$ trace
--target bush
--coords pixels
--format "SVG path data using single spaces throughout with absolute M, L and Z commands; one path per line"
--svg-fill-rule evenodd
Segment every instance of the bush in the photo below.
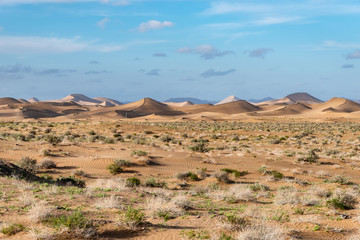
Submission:
M 130 167 L 132 165 L 131 161 L 127 160 L 120 159 L 116 159 L 115 161 L 114 159 L 114 164 L 118 165 L 120 167 Z
M 60 143 L 62 142 L 62 138 L 54 135 L 47 135 L 45 138 L 46 141 L 54 146 L 55 146 Z
M 111 164 L 107 166 L 108 171 L 113 175 L 115 175 L 121 173 L 123 170 L 121 167 L 116 164 Z
M 217 174 L 216 172 L 213 176 L 219 181 L 217 182 L 230 183 L 232 182 L 228 177 L 228 173 L 226 172 L 219 172 Z
M 154 178 L 151 178 L 147 179 L 147 180 L 145 184 L 146 187 L 160 187 L 158 188 L 166 187 L 166 182 L 161 182 L 158 178 L 157 180 Z
M 21 224 L 11 224 L 11 225 L 4 227 L 1 228 L 0 232 L 5 235 L 10 236 L 14 235 L 25 230 L 25 227 Z
M 37 164 L 37 160 L 29 157 L 24 157 L 19 161 L 18 160 L 17 165 L 22 168 L 32 173 L 36 173 L 37 169 L 38 169 Z
M 188 180 L 190 179 L 192 181 L 198 181 L 200 180 L 198 176 L 196 176 L 198 175 L 192 172 L 182 172 L 184 173 L 179 173 L 175 176 L 180 180 Z
M 57 167 L 56 163 L 53 161 L 49 159 L 46 158 L 44 159 L 38 164 L 38 168 L 43 169 L 52 169 Z
M 271 174 L 275 179 L 279 180 L 283 178 L 285 176 L 280 172 L 276 171 L 272 171 Z
M 135 177 L 130 177 L 132 178 L 128 178 L 126 181 L 126 186 L 131 187 L 135 187 L 140 185 L 140 181 L 139 179 Z
M 66 216 L 64 215 L 58 216 L 54 216 L 50 217 L 43 222 L 45 223 L 56 229 L 60 229 L 64 227 L 65 227 L 71 230 L 78 229 L 85 229 L 93 227 L 93 225 L 91 221 L 85 217 L 84 216 L 80 211 L 75 211 L 70 215 Z
M 330 179 L 329 178 L 329 182 L 334 183 L 338 183 L 342 185 L 351 185 L 352 183 L 350 181 L 350 177 L 348 177 L 340 175 L 337 175 L 335 176 Z
M 297 161 L 301 162 L 318 163 L 319 156 L 315 153 L 319 151 L 318 149 L 313 149 L 308 152 L 307 156 L 300 158 L 297 159 Z
M 134 150 L 131 155 L 134 156 L 134 155 L 139 156 L 147 156 L 148 154 L 148 152 L 140 150 Z
M 274 226 L 269 225 L 265 222 L 260 222 L 259 220 L 259 222 L 246 226 L 238 235 L 236 239 L 237 240 L 276 240 L 284 240 L 285 238 L 284 234 L 281 228 Z
M 139 226 L 143 223 L 144 213 L 143 213 L 138 209 L 133 208 L 129 206 L 126 211 L 124 215 L 124 221 L 127 226 L 133 229 Z
M 241 172 L 237 170 L 233 169 L 225 168 L 220 170 L 226 172 L 230 174 L 234 174 L 234 177 L 238 178 L 239 177 L 247 175 L 249 173 L 246 171 L 241 171 Z
M 327 205 L 328 207 L 332 207 L 338 209 L 346 210 L 350 209 L 354 209 L 357 202 L 357 200 L 355 196 L 349 193 L 348 193 L 344 190 L 336 190 L 334 193 L 332 198 L 327 201 Z
M 193 146 L 189 147 L 190 150 L 198 152 L 203 152 L 201 153 L 208 152 L 210 150 L 204 142 L 202 142 L 198 144 Z
M 55 180 L 55 182 L 57 185 L 66 186 L 74 186 L 82 188 L 84 188 L 86 184 L 84 183 L 86 182 L 80 179 L 76 179 L 75 177 L 71 176 L 68 177 L 60 177 Z

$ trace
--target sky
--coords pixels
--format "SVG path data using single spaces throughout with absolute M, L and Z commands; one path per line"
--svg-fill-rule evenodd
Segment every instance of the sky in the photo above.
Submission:
M 219 100 L 231 95 L 244 99 L 270 97 L 279 98 L 295 92 L 307 92 L 323 100 L 336 96 L 360 100 L 360 2 L 356 0 L 245 0 L 229 1 L 187 0 L 0 0 L 0 97 L 30 98 L 34 96 L 42 100 L 58 99 L 73 93 L 80 93 L 93 97 L 105 96 L 122 101 L 133 101 L 148 97 L 163 101 L 172 97 L 193 97 L 210 100 Z

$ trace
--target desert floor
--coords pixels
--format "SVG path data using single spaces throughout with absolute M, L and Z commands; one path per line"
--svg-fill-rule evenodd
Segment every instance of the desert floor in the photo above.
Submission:
M 278 121 L 210 121 L 174 122 L 82 121 L 54 122 L 44 121 L 0 122 L 0 159 L 17 165 L 43 178 L 44 182 L 25 181 L 14 176 L 0 176 L 0 239 L 224 239 L 360 239 L 360 217 L 357 203 L 360 199 L 360 123 L 343 121 L 337 122 L 309 122 L 282 119 Z M 71 177 L 78 186 L 58 186 L 55 180 L 62 177 Z M 110 173 L 110 165 L 114 174 Z

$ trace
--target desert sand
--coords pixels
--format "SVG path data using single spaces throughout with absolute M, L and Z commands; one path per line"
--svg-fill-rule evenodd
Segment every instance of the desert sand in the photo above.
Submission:
M 360 115 L 360 104 L 344 98 L 334 98 L 324 102 L 310 96 L 297 94 L 284 101 L 271 101 L 255 104 L 240 100 L 216 105 L 206 104 L 197 105 L 185 103 L 162 103 L 148 97 L 132 103 L 111 106 L 93 105 L 85 103 L 86 98 L 80 101 L 22 101 L 12 98 L 0 98 L 0 239 L 218 239 L 246 239 L 250 236 L 261 238 L 266 235 L 270 239 L 359 239 L 360 218 L 358 204 L 360 197 L 359 181 L 360 161 L 359 147 Z M 109 101 L 100 97 L 99 103 Z

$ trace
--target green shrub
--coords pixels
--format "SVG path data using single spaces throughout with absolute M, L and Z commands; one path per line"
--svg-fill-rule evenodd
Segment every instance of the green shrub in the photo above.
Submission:
M 80 211 L 76 211 L 69 215 L 53 216 L 52 216 L 43 221 L 45 222 L 44 223 L 56 229 L 60 229 L 64 227 L 65 227 L 71 230 L 78 229 L 85 229 L 93 227 L 93 225 L 91 221 L 85 217 L 84 216 Z
M 73 186 L 83 188 L 86 186 L 85 181 L 78 179 L 73 176 L 68 176 L 70 177 L 60 177 L 55 180 L 55 182 L 57 185 L 66 186 Z
M 270 191 L 270 188 L 268 186 L 264 185 L 262 185 L 257 183 L 252 185 L 251 184 L 250 189 L 255 192 L 258 191 Z
M 14 235 L 25 230 L 25 227 L 21 224 L 11 224 L 11 225 L 4 227 L 1 228 L 0 232 L 5 235 L 10 236 Z
M 108 171 L 113 175 L 115 175 L 121 173 L 123 170 L 121 167 L 116 164 L 111 164 L 107 166 Z
M 166 187 L 166 182 L 163 182 L 158 179 L 153 178 L 149 178 L 149 180 L 148 178 L 145 184 L 146 187 L 157 187 L 161 188 Z
M 132 165 L 131 161 L 127 160 L 120 159 L 116 159 L 115 161 L 114 159 L 114 164 L 118 165 L 120 167 L 130 167 Z
M 210 150 L 204 142 L 200 142 L 202 143 L 199 143 L 196 145 L 189 147 L 190 150 L 198 152 L 202 152 L 202 153 L 210 151 Z
M 60 143 L 62 142 L 62 138 L 54 135 L 47 135 L 45 138 L 46 141 L 54 146 L 55 146 Z
M 140 150 L 134 150 L 131 155 L 134 156 L 134 155 L 139 156 L 147 156 L 148 154 L 148 152 Z
M 345 190 L 336 190 L 333 195 L 333 197 L 326 202 L 328 207 L 332 207 L 338 209 L 346 210 L 350 209 L 354 209 L 357 202 L 357 200 L 355 196 L 346 192 Z
M 131 228 L 134 228 L 139 226 L 143 223 L 144 213 L 143 213 L 138 209 L 133 208 L 129 206 L 126 211 L 124 215 L 124 221 L 127 226 Z
M 230 174 L 234 174 L 234 177 L 239 178 L 239 177 L 247 175 L 249 173 L 246 171 L 241 171 L 241 172 L 237 170 L 233 169 L 225 168 L 220 170 L 226 172 Z
M 43 169 L 52 169 L 57 167 L 56 163 L 53 161 L 49 159 L 45 159 L 47 158 L 43 159 L 38 165 L 38 168 Z
M 271 175 L 276 179 L 282 179 L 284 176 L 281 172 L 275 171 L 271 171 Z
M 29 157 L 24 157 L 22 158 L 17 163 L 17 165 L 22 168 L 32 173 L 36 173 L 36 172 L 38 168 L 37 164 L 37 160 Z
M 140 185 L 140 181 L 139 179 L 135 177 L 130 177 L 132 178 L 128 178 L 126 181 L 126 185 L 129 187 L 135 187 Z
M 321 151 L 318 149 L 313 149 L 311 150 L 310 150 L 306 156 L 301 158 L 298 158 L 297 161 L 300 162 L 317 163 L 318 163 L 319 156 L 315 153 Z

